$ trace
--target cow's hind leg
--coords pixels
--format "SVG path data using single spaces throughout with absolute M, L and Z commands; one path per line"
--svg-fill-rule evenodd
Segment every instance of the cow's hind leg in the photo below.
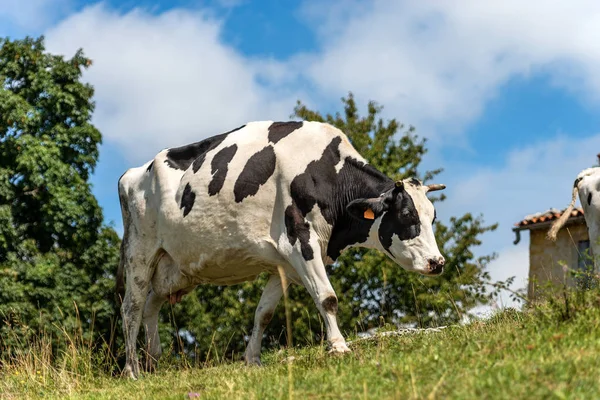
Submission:
M 162 352 L 158 330 L 158 316 L 162 305 L 168 300 L 172 305 L 181 302 L 183 296 L 195 288 L 190 279 L 181 273 L 178 265 L 168 253 L 163 250 L 159 250 L 155 256 L 152 265 L 151 285 L 152 289 L 147 297 L 143 314 L 143 324 L 146 331 L 147 361 L 146 368 L 151 369 L 154 367 L 155 363 L 160 357 Z
M 161 306 L 166 300 L 164 296 L 159 296 L 152 290 L 151 290 L 146 300 L 145 307 L 144 307 L 142 323 L 146 332 L 146 344 L 147 348 L 146 369 L 151 370 L 155 365 L 156 361 L 160 358 L 162 351 L 158 329 L 158 317 Z
M 131 276 L 127 278 L 125 297 L 122 305 L 123 327 L 125 339 L 126 362 L 124 374 L 134 379 L 138 377 L 139 373 L 139 367 L 136 347 L 136 343 L 142 316 L 142 308 L 145 302 L 147 294 L 147 285 L 133 283 Z
M 250 339 L 244 356 L 247 365 L 261 365 L 260 358 L 262 337 L 265 329 L 272 317 L 275 309 L 283 294 L 283 289 L 281 280 L 279 275 L 271 275 L 262 294 L 255 313 L 254 325 Z
M 123 328 L 125 340 L 126 362 L 123 373 L 131 378 L 136 379 L 139 374 L 139 366 L 136 347 L 136 343 L 142 318 L 143 309 L 147 298 L 149 287 L 150 275 L 152 268 L 152 263 L 147 264 L 142 261 L 146 258 L 141 254 L 132 253 L 126 257 L 129 262 L 125 262 L 126 280 L 126 286 L 124 299 L 121 309 L 123 320 Z

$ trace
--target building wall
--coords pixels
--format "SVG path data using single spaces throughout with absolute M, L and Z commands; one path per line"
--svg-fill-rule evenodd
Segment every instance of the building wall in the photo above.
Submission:
M 576 270 L 579 259 L 578 241 L 588 240 L 588 232 L 585 223 L 570 224 L 559 231 L 556 242 L 552 242 L 546 239 L 548 229 L 532 229 L 530 232 L 530 263 L 528 293 L 528 298 L 531 300 L 535 299 L 540 292 L 541 287 L 549 281 L 562 286 L 566 279 L 567 285 L 571 286 L 575 283 L 569 273 L 565 273 L 562 263 L 566 263 L 569 269 Z

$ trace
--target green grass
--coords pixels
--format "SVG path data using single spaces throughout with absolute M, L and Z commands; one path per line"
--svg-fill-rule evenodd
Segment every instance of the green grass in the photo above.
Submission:
M 421 333 L 354 342 L 351 346 L 353 353 L 342 356 L 330 356 L 322 346 L 298 348 L 262 354 L 264 367 L 246 367 L 240 362 L 224 362 L 212 367 L 186 367 L 162 362 L 157 373 L 144 375 L 137 381 L 118 378 L 99 372 L 84 355 L 71 354 L 62 365 L 51 366 L 43 361 L 43 348 L 32 352 L 27 358 L 5 362 L 0 370 L 0 399 L 24 398 L 149 399 L 188 399 L 188 393 L 198 393 L 201 399 L 225 398 L 230 399 L 330 398 L 334 399 L 427 398 L 454 399 L 577 398 L 600 398 L 600 307 L 587 307 L 566 321 L 540 310 L 526 313 L 506 311 L 485 322 L 475 322 L 465 326 L 450 327 L 436 333 Z M 292 362 L 285 362 L 291 356 L 295 357 Z

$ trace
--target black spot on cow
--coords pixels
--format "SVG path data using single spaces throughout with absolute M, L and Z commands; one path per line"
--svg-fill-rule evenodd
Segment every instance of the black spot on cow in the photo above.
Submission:
M 591 205 L 592 195 L 591 191 L 588 195 L 587 200 L 588 205 Z
M 290 121 L 288 122 L 275 122 L 270 125 L 268 129 L 268 140 L 274 144 L 276 144 L 280 140 L 284 138 L 294 131 L 302 127 L 303 123 L 302 121 Z
M 202 166 L 205 160 L 206 154 L 210 149 L 201 154 L 193 161 L 192 165 L 192 169 L 195 174 Z M 218 145 L 214 146 L 215 147 L 219 146 Z
M 173 169 L 186 170 L 194 163 L 194 169 L 197 170 L 195 161 L 200 157 L 203 157 L 199 164 L 201 165 L 207 152 L 216 147 L 226 138 L 227 134 L 223 134 L 208 138 L 202 141 L 190 144 L 185 146 L 169 149 L 167 153 L 167 158 L 164 162 Z
M 295 203 L 294 203 L 286 208 L 284 220 L 286 228 L 288 239 L 293 247 L 298 239 L 300 242 L 301 252 L 305 260 L 310 260 L 314 258 L 313 250 L 309 243 L 310 237 L 310 225 L 305 219 L 302 213 Z
M 412 198 L 404 188 L 394 188 L 392 192 L 392 200 L 388 203 L 389 207 L 382 219 L 378 232 L 380 241 L 383 247 L 389 252 L 392 244 L 392 240 L 394 233 L 401 241 L 412 239 L 416 237 L 420 234 L 421 226 L 420 219 Z
M 393 181 L 371 166 L 350 157 L 344 158 L 344 164 L 338 173 L 335 168 L 341 160 L 339 148 L 341 141 L 341 137 L 335 137 L 325 149 L 321 158 L 310 163 L 302 174 L 298 175 L 291 183 L 291 194 L 293 203 L 304 218 L 317 204 L 323 217 L 333 228 L 327 250 L 327 255 L 334 260 L 338 257 L 342 250 L 349 245 L 366 241 L 373 221 L 359 221 L 351 217 L 345 208 L 350 201 L 359 197 L 377 197 L 383 190 L 393 187 Z M 289 235 L 293 230 L 305 226 L 297 223 L 293 226 L 286 225 L 289 239 L 294 237 Z M 313 252 L 303 251 L 305 260 L 312 259 Z M 309 247 L 308 238 L 304 241 L 300 240 L 301 246 Z M 295 234 L 300 239 L 301 235 Z
M 207 152 L 217 147 L 229 134 L 241 129 L 246 125 L 242 125 L 242 126 L 225 133 L 208 138 L 202 141 L 175 148 L 169 149 L 167 153 L 167 158 L 165 162 L 169 167 L 181 170 L 187 170 L 193 162 L 194 166 L 194 172 L 197 172 L 200 168 Z
M 193 192 L 189 183 L 187 183 L 185 187 L 182 195 L 180 209 L 183 209 L 183 217 L 187 216 L 187 215 L 191 210 L 194 204 L 196 194 Z
M 218 194 L 224 184 L 227 175 L 228 165 L 233 158 L 237 150 L 237 145 L 234 145 L 224 148 L 217 153 L 212 160 L 211 165 L 211 172 L 213 176 L 208 188 L 208 192 L 210 196 Z
M 358 220 L 350 216 L 345 207 L 354 199 L 364 197 L 377 197 L 385 191 L 391 189 L 394 185 L 393 181 L 373 167 L 369 165 L 350 157 L 344 158 L 344 164 L 338 173 L 335 168 L 341 160 L 339 148 L 341 141 L 341 137 L 335 137 L 324 150 L 321 158 L 310 163 L 303 173 L 294 178 L 290 186 L 292 201 L 292 205 L 287 209 L 285 222 L 289 240 L 292 245 L 299 239 L 304 259 L 308 261 L 314 258 L 314 252 L 309 244 L 310 228 L 305 218 L 317 204 L 324 219 L 333 227 L 326 254 L 333 260 L 337 259 L 343 249 L 350 245 L 366 241 L 373 221 L 367 220 Z
M 410 178 L 410 183 L 415 186 L 421 186 L 421 182 L 418 179 L 414 178 Z
M 239 203 L 249 196 L 255 195 L 258 191 L 261 185 L 265 184 L 275 171 L 276 161 L 276 156 L 273 147 L 269 145 L 250 157 L 236 181 L 234 187 L 234 191 L 235 201 Z
M 392 180 L 370 165 L 346 156 L 343 168 L 339 172 L 335 192 L 336 203 L 345 205 L 342 209 L 337 211 L 331 237 L 328 244 L 327 255 L 333 260 L 337 259 L 345 247 L 359 243 L 363 243 L 368 239 L 370 230 L 374 221 L 355 218 L 349 215 L 347 207 L 350 200 L 361 198 L 376 198 L 385 193 L 389 193 L 394 185 Z
M 295 202 L 302 213 L 304 217 L 311 211 L 315 204 L 318 204 L 324 217 L 328 223 L 333 224 L 333 211 L 331 207 L 330 199 L 334 198 L 334 192 L 337 179 L 337 173 L 335 167 L 340 162 L 340 157 L 339 146 L 341 142 L 341 137 L 335 137 L 325 149 L 320 159 L 313 161 L 306 167 L 305 172 L 294 178 L 290 186 L 292 198 Z
M 340 160 L 339 146 L 341 142 L 341 137 L 335 137 L 325 149 L 320 159 L 310 162 L 304 172 L 293 179 L 290 186 L 292 205 L 287 207 L 285 221 L 288 238 L 293 246 L 298 238 L 303 256 L 306 261 L 314 259 L 314 252 L 309 243 L 310 230 L 309 225 L 305 220 L 305 216 L 313 209 L 314 205 L 318 204 L 323 215 L 327 222 L 333 225 L 334 214 L 332 209 L 334 197 L 334 191 L 337 180 L 337 174 L 335 167 Z
M 328 313 L 333 314 L 337 314 L 338 308 L 338 301 L 336 297 L 334 296 L 330 296 L 323 300 L 322 305 L 323 309 Z
M 146 172 L 150 172 L 153 166 L 153 160 L 149 165 L 146 170 Z

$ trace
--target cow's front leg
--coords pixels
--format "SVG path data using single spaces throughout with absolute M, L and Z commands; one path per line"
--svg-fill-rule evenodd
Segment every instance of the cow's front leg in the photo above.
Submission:
M 271 275 L 264 289 L 255 313 L 254 325 L 250 339 L 244 356 L 247 365 L 261 365 L 260 357 L 262 337 L 266 327 L 272 318 L 275 309 L 283 294 L 283 289 L 281 279 L 279 275 Z
M 316 243 L 311 242 L 312 252 L 316 257 L 304 257 L 310 255 L 309 251 L 296 251 L 291 255 L 290 260 L 293 266 L 301 278 L 304 285 L 313 299 L 325 322 L 326 331 L 330 352 L 335 353 L 341 353 L 350 352 L 340 331 L 337 322 L 338 300 L 333 288 L 327 276 L 324 264 L 318 256 L 322 252 Z M 316 237 L 316 234 L 312 234 L 311 237 Z

